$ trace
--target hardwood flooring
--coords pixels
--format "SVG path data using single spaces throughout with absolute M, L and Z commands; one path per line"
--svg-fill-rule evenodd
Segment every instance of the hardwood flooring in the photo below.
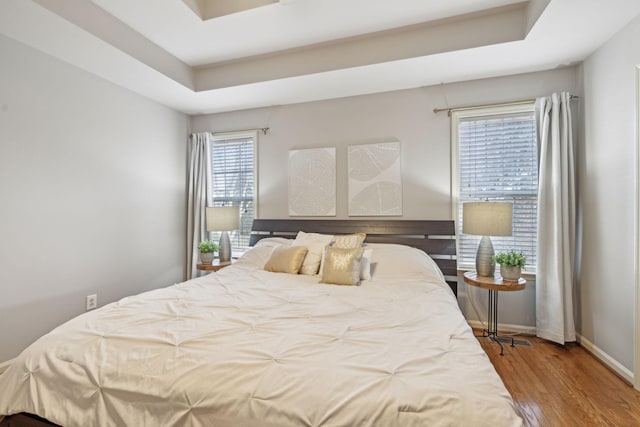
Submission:
M 532 348 L 516 346 L 504 345 L 504 356 L 500 356 L 500 347 L 486 338 L 478 338 L 513 398 L 527 427 L 618 426 L 627 427 L 640 426 L 640 393 L 617 376 L 577 344 L 557 345 L 531 336 L 520 336 L 533 344 Z

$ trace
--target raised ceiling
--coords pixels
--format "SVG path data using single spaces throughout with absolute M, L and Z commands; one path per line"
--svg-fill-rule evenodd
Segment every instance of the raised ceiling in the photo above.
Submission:
M 350 96 L 556 68 L 581 61 L 640 13 L 640 1 L 635 0 L 379 0 L 4 0 L 0 4 L 0 33 L 47 53 L 170 107 L 191 114 L 219 112 Z

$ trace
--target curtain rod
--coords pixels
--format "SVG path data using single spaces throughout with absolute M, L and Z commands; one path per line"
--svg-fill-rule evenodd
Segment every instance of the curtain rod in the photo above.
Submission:
M 268 132 L 270 128 L 268 127 L 262 127 L 264 128 L 244 129 L 240 130 L 236 130 L 220 132 L 211 132 L 212 135 L 226 134 L 230 133 L 243 132 L 262 131 L 265 136 L 267 132 Z
M 435 114 L 446 111 L 450 117 L 452 111 L 457 111 L 473 109 L 480 108 L 495 107 L 504 106 L 517 105 L 530 104 L 535 103 L 536 99 L 527 99 L 521 100 L 508 102 L 488 104 L 468 106 L 464 106 L 443 108 L 434 108 L 433 113 Z M 570 99 L 576 99 L 580 97 L 576 95 L 570 95 Z
M 264 128 L 245 129 L 239 130 L 235 130 L 220 132 L 207 132 L 213 135 L 219 135 L 233 133 L 245 132 L 262 131 L 265 136 L 266 134 L 270 129 L 269 127 L 262 127 Z M 190 134 L 195 136 L 195 133 Z

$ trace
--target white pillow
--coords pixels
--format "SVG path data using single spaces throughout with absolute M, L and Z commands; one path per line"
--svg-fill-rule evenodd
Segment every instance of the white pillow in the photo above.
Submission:
M 234 267 L 243 267 L 264 269 L 264 265 L 266 264 L 275 248 L 282 246 L 256 245 L 248 250 L 233 263 Z
M 318 273 L 324 248 L 333 241 L 334 236 L 315 233 L 307 233 L 300 231 L 297 235 L 291 246 L 302 246 L 306 247 L 308 251 L 300 270 L 300 274 L 310 275 L 314 275 Z
M 393 244 L 367 243 L 364 248 L 374 249 L 371 259 L 372 269 L 372 276 L 377 279 L 383 276 L 391 277 L 398 276 L 419 275 L 424 277 L 428 277 L 437 281 L 441 280 L 444 281 L 444 277 L 434 260 L 421 250 L 403 245 Z
M 267 237 L 262 239 L 255 243 L 254 247 L 267 246 L 273 247 L 278 246 L 291 246 L 293 239 L 291 239 L 280 237 Z
M 371 280 L 372 276 L 371 275 L 371 260 L 373 249 L 365 249 L 362 256 L 361 261 L 361 266 L 360 279 L 365 280 Z

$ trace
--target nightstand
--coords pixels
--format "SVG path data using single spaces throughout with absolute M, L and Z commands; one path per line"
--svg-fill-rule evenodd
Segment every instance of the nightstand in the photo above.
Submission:
M 198 263 L 196 267 L 198 271 L 217 271 L 232 264 L 232 262 L 231 261 L 227 262 L 220 262 L 219 259 L 215 259 L 212 264 L 206 264 Z
M 483 330 L 483 336 L 489 338 L 500 345 L 501 351 L 500 355 L 504 355 L 504 349 L 502 344 L 498 339 L 498 293 L 501 291 L 515 291 L 524 290 L 527 281 L 521 277 L 517 282 L 513 281 L 506 281 L 500 276 L 489 277 L 483 276 L 478 276 L 476 272 L 466 272 L 464 275 L 464 282 L 472 286 L 488 289 L 489 293 L 488 306 L 487 329 Z M 514 347 L 514 339 L 511 337 L 511 346 Z

